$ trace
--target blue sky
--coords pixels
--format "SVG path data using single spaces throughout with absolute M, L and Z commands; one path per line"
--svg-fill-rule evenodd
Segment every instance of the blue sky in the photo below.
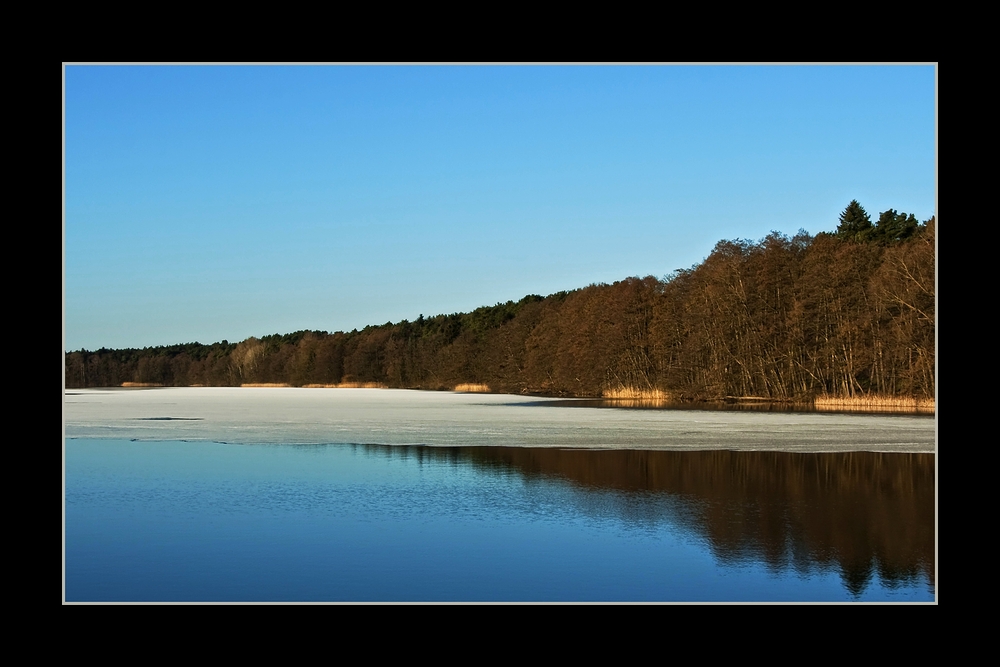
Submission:
M 935 68 L 928 66 L 529 66 L 358 66 L 218 67 L 65 66 L 65 350 L 147 346 L 197 341 L 205 343 L 307 329 L 338 331 L 473 308 L 638 275 L 662 276 L 703 261 L 719 239 L 759 239 L 771 232 L 832 231 L 846 203 L 857 198 L 874 218 L 889 207 L 926 219 L 935 213 Z

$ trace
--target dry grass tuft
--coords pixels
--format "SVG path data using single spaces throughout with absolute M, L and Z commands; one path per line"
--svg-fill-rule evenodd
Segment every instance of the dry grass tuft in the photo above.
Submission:
M 288 387 L 291 386 L 287 383 L 244 383 L 239 386 L 244 387 Z
M 123 382 L 121 386 L 124 387 L 160 387 L 165 386 L 161 383 L 137 382 Z
M 463 383 L 457 385 L 454 389 L 455 392 L 472 393 L 489 393 L 491 390 L 487 384 L 475 383 Z

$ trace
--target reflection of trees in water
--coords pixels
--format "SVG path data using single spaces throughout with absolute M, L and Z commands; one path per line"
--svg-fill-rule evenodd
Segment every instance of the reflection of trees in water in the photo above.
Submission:
M 845 586 L 855 597 L 866 589 L 876 572 L 887 588 L 916 584 L 921 578 L 934 585 L 934 455 L 858 452 L 819 454 L 715 451 L 689 452 L 616 450 L 610 451 L 483 447 L 453 448 L 414 447 L 373 449 L 391 456 L 416 457 L 491 470 L 517 472 L 529 478 L 558 476 L 589 492 L 577 499 L 586 514 L 612 514 L 630 523 L 676 523 L 706 537 L 715 555 L 726 564 L 761 560 L 775 570 L 793 569 L 804 574 L 817 569 L 838 568 Z

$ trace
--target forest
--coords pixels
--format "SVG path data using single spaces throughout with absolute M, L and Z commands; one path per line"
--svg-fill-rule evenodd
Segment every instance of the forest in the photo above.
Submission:
M 460 385 L 483 386 L 494 392 L 576 397 L 667 397 L 677 400 L 712 400 L 730 397 L 753 397 L 783 401 L 866 396 L 933 398 L 935 391 L 935 218 L 920 223 L 913 215 L 887 210 L 875 221 L 856 200 L 843 210 L 835 231 L 812 236 L 802 231 L 791 237 L 774 232 L 759 241 L 723 240 L 700 264 L 662 277 L 636 277 L 545 296 L 532 295 L 472 311 L 371 326 L 349 332 L 302 331 L 207 344 L 193 343 L 138 349 L 79 350 L 65 353 L 65 387 L 70 388 L 121 386 L 126 383 L 171 386 L 237 386 L 246 384 L 329 385 L 368 384 L 398 388 L 451 390 Z

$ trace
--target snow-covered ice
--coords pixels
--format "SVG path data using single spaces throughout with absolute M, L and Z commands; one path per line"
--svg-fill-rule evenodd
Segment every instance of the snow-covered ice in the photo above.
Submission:
M 213 441 L 231 443 L 313 444 L 334 443 L 452 446 L 500 446 L 688 450 L 749 450 L 803 452 L 869 451 L 886 452 L 935 452 L 935 419 L 924 416 L 870 415 L 828 413 L 629 409 L 565 407 L 565 400 L 550 406 L 554 399 L 502 395 L 379 389 L 252 388 L 187 387 L 136 389 L 67 389 L 64 400 L 65 435 L 70 438 Z

